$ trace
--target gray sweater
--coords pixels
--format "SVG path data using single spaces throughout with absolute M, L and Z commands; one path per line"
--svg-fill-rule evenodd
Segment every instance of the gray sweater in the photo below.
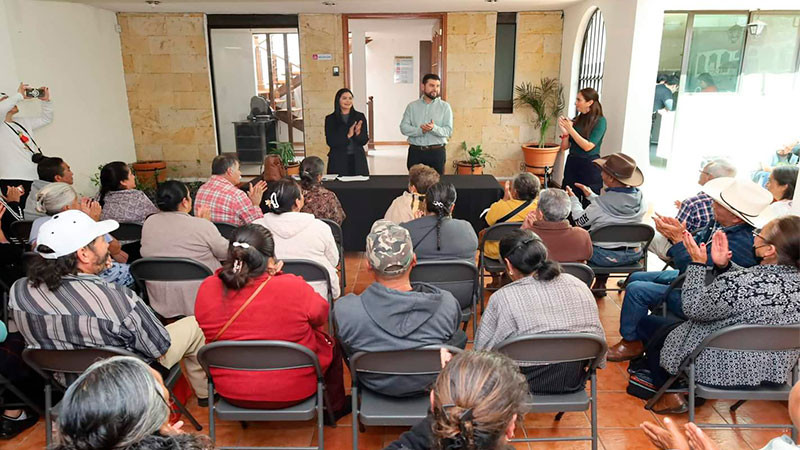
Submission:
M 360 295 L 350 294 L 337 300 L 334 306 L 334 313 L 338 338 L 348 358 L 358 351 L 370 352 L 412 349 L 434 344 L 451 343 L 458 333 L 461 314 L 459 305 L 453 294 L 424 283 L 416 283 L 412 291 L 401 291 L 390 289 L 377 282 L 372 284 Z M 359 379 L 364 386 L 382 394 L 400 397 L 420 394 L 430 386 L 436 376 L 392 376 L 369 374 L 359 374 Z
M 629 187 L 621 188 L 608 188 L 600 195 L 593 195 L 588 197 L 590 204 L 585 210 L 578 199 L 574 196 L 570 197 L 572 218 L 578 226 L 591 230 L 604 225 L 640 223 L 647 210 L 641 191 L 637 188 Z M 594 244 L 595 246 L 605 248 L 615 248 L 627 245 L 626 243 L 609 243 Z
M 478 238 L 471 224 L 467 221 L 448 217 L 442 219 L 439 240 L 440 248 L 437 250 L 437 216 L 422 217 L 400 225 L 409 231 L 412 241 L 415 254 L 418 260 L 447 260 L 462 259 L 471 262 L 475 262 L 475 255 L 478 245 Z

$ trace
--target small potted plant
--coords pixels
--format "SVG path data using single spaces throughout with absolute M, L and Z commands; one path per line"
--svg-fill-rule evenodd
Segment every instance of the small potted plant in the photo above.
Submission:
M 493 160 L 492 156 L 485 153 L 480 144 L 479 144 L 474 147 L 468 147 L 465 141 L 460 145 L 465 154 L 466 158 L 465 160 L 454 161 L 454 165 L 456 168 L 456 174 L 463 175 L 478 175 L 483 174 L 483 168 Z
M 287 142 L 272 141 L 269 143 L 274 146 L 269 153 L 278 155 L 287 171 L 287 175 L 299 175 L 299 169 L 300 163 L 296 161 L 292 142 Z
M 528 82 L 515 86 L 515 106 L 529 106 L 533 111 L 535 116 L 533 120 L 534 125 L 540 130 L 540 137 L 539 142 L 523 144 L 522 149 L 527 170 L 541 177 L 545 172 L 546 168 L 552 168 L 560 148 L 560 144 L 547 142 L 549 129 L 555 124 L 558 117 L 564 109 L 563 87 L 556 78 L 542 78 L 538 86 Z

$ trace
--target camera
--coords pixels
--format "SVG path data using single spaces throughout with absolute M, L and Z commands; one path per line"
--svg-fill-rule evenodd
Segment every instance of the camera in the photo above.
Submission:
M 26 88 L 25 91 L 25 97 L 28 98 L 38 98 L 44 95 L 45 94 L 45 90 L 44 86 L 39 88 Z

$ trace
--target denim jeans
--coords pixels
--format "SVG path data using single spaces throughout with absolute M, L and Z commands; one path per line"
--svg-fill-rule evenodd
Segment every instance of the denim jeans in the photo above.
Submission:
M 639 272 L 632 274 L 629 280 L 622 306 L 620 321 L 620 336 L 627 341 L 641 340 L 644 336 L 640 336 L 637 330 L 638 323 L 648 315 L 649 309 L 662 303 L 669 284 L 677 278 L 679 273 L 676 269 L 658 272 Z M 680 290 L 673 290 L 666 301 L 668 310 L 680 317 L 685 318 L 682 312 Z
M 592 264 L 598 266 L 607 267 L 622 266 L 634 264 L 642 258 L 642 251 L 629 249 L 625 250 L 610 250 L 597 246 L 593 246 L 593 254 L 589 261 Z

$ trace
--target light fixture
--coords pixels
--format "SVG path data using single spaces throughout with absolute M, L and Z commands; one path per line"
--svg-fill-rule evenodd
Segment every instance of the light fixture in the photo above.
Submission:
M 152 7 L 150 8 L 154 8 L 157 6 L 161 3 L 159 0 L 146 0 L 146 3 Z
M 495 3 L 499 0 L 484 0 L 488 3 Z
M 326 6 L 335 6 L 336 4 L 335 2 L 331 1 L 323 1 L 322 4 Z
M 767 25 L 764 21 L 755 21 L 746 25 L 747 29 L 751 36 L 758 36 L 762 34 L 764 30 Z

